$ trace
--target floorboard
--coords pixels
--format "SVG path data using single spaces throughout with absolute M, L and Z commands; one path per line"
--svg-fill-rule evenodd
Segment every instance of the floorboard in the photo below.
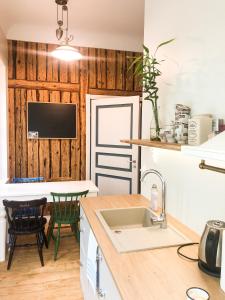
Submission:
M 80 284 L 79 246 L 74 237 L 69 237 L 61 239 L 57 262 L 53 260 L 53 242 L 51 241 L 49 249 L 44 249 L 44 258 L 45 266 L 41 267 L 36 245 L 28 248 L 16 248 L 14 254 L 12 265 L 10 270 L 8 272 L 6 269 L 7 262 L 0 263 L 0 299 L 3 300 L 40 300 L 56 299 L 71 300 L 83 300 Z

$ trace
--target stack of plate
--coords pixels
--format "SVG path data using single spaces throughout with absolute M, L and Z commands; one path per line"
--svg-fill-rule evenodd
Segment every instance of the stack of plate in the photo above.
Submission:
M 186 144 L 188 140 L 188 119 L 190 118 L 190 114 L 191 110 L 190 107 L 180 104 L 176 104 L 175 119 L 175 138 L 178 144 Z

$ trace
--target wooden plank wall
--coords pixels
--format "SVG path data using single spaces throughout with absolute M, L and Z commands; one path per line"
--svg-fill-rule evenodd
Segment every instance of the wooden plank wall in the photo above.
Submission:
M 44 176 L 46 180 L 62 177 L 70 177 L 76 180 L 85 179 L 85 164 L 86 152 L 85 154 L 86 128 L 85 97 L 87 93 L 102 95 L 113 95 L 124 96 L 140 94 L 140 87 L 136 78 L 127 69 L 129 64 L 127 57 L 138 53 L 112 50 L 89 48 L 78 48 L 85 58 L 79 62 L 75 62 L 69 63 L 61 62 L 51 57 L 50 52 L 57 46 L 49 44 L 18 41 L 13 41 L 8 41 L 9 76 L 8 103 L 9 125 L 9 155 L 10 177 L 29 177 Z M 27 101 L 74 103 L 78 103 L 78 140 L 27 140 Z

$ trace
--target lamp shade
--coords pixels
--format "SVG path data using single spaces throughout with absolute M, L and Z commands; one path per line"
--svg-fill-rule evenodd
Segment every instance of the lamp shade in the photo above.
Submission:
M 51 52 L 52 56 L 58 59 L 66 61 L 80 60 L 82 57 L 82 56 L 78 51 L 77 49 L 71 46 L 67 45 L 62 45 L 56 48 L 56 49 Z

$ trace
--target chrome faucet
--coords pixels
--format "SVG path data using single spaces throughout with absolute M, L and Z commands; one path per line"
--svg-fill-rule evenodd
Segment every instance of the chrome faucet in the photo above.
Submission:
M 162 184 L 162 209 L 160 215 L 155 217 L 154 215 L 151 219 L 154 225 L 155 224 L 160 224 L 160 227 L 164 229 L 167 228 L 166 211 L 166 207 L 165 190 L 166 190 L 165 181 L 161 173 L 154 169 L 149 169 L 145 171 L 144 171 L 142 175 L 140 180 L 143 181 L 145 177 L 149 174 L 154 174 L 158 176 Z

